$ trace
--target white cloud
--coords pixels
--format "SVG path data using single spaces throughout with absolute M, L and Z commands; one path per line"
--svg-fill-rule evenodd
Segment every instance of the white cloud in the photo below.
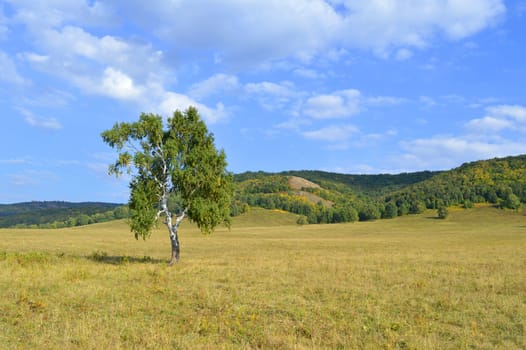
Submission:
M 0 40 L 3 40 L 7 38 L 8 37 L 9 29 L 7 25 L 7 19 L 5 16 L 3 6 L 0 6 Z
M 506 8 L 501 0 L 453 0 L 449 1 L 435 0 L 422 1 L 418 0 L 401 0 L 395 1 L 373 0 L 369 1 L 353 0 L 332 0 L 346 9 L 345 24 L 347 35 L 344 40 L 350 45 L 372 50 L 381 55 L 386 56 L 392 48 L 401 47 L 411 47 L 422 48 L 430 45 L 437 35 L 445 34 L 449 39 L 456 40 L 468 37 L 494 24 L 504 15 Z
M 90 75 L 95 71 L 101 72 L 108 67 L 114 67 L 135 79 L 143 82 L 151 78 L 152 72 L 156 72 L 158 76 L 165 74 L 170 76 L 168 67 L 162 64 L 162 52 L 154 50 L 149 44 L 129 42 L 111 35 L 105 35 L 101 37 L 96 36 L 79 27 L 67 26 L 57 30 L 52 28 L 45 29 L 40 33 L 36 34 L 37 45 L 46 54 L 38 54 L 34 53 L 28 58 L 35 66 L 56 74 L 61 74 L 61 77 Z M 44 60 L 34 60 L 37 56 L 48 57 Z
M 34 115 L 33 113 L 27 110 L 22 108 L 18 108 L 19 112 L 24 116 L 24 121 L 31 126 L 46 129 L 54 130 L 58 130 L 62 128 L 61 123 L 55 118 L 46 118 Z
M 419 102 L 423 104 L 428 107 L 432 107 L 437 105 L 437 103 L 435 99 L 431 97 L 427 96 L 420 96 L 419 98 Z
M 115 69 L 111 67 L 107 67 L 104 71 L 100 86 L 100 92 L 106 95 L 119 99 L 134 99 L 138 98 L 141 93 L 141 89 L 134 85 L 133 80 L 128 76 L 120 71 Z
M 191 106 L 196 107 L 205 121 L 209 123 L 216 123 L 227 119 L 228 115 L 223 104 L 218 103 L 215 108 L 211 108 L 196 101 L 185 95 L 172 92 L 164 92 L 163 95 L 159 96 L 160 99 L 158 107 L 153 107 L 153 110 L 167 116 L 171 116 L 175 110 L 184 110 Z
M 370 1 L 354 0 L 307 0 L 259 1 L 197 2 L 189 0 L 170 1 L 154 0 L 147 2 L 132 0 L 125 3 L 75 0 L 55 0 L 46 3 L 22 0 L 14 4 L 14 21 L 23 24 L 47 47 L 57 44 L 56 51 L 62 50 L 92 60 L 103 60 L 103 65 L 116 67 L 136 79 L 142 64 L 133 70 L 128 66 L 141 62 L 146 65 L 145 70 L 152 67 L 137 43 L 132 44 L 114 36 L 94 37 L 86 31 L 92 26 L 111 28 L 118 27 L 124 16 L 129 21 L 153 34 L 170 46 L 171 51 L 206 53 L 209 61 L 217 64 L 262 66 L 275 61 L 294 59 L 300 62 L 311 62 L 314 56 L 332 57 L 338 62 L 351 48 L 363 48 L 388 57 L 392 51 L 396 59 L 405 60 L 412 56 L 412 48 L 421 48 L 431 45 L 436 38 L 442 36 L 455 40 L 468 37 L 494 24 L 505 14 L 506 10 L 502 0 L 427 0 Z M 298 70 L 298 74 L 313 76 L 312 70 Z M 190 61 L 196 56 L 189 54 L 177 58 Z M 138 55 L 134 60 L 130 53 Z M 115 61 L 122 59 L 119 66 Z
M 15 64 L 8 54 L 0 50 L 0 66 L 2 71 L 0 75 L 0 81 L 4 81 L 4 82 L 16 85 L 22 85 L 28 82 L 19 74 Z
M 352 125 L 337 125 L 325 127 L 317 130 L 302 132 L 303 136 L 309 139 L 326 141 L 335 142 L 339 142 L 348 140 L 352 135 L 360 131 L 356 126 Z
M 38 32 L 44 28 L 54 27 L 58 27 L 68 23 L 73 23 L 85 25 L 110 25 L 114 22 L 116 12 L 106 2 L 100 1 L 70 0 L 54 0 L 46 1 L 18 0 L 10 5 L 15 9 L 14 20 L 27 26 L 34 32 Z
M 495 134 L 502 130 L 507 129 L 514 131 L 526 131 L 526 108 L 518 105 L 497 105 L 497 106 L 486 107 L 486 115 L 482 118 L 473 119 L 466 123 L 466 128 L 472 132 L 482 132 Z
M 28 164 L 32 162 L 26 157 L 27 158 L 22 158 L 4 159 L 0 159 L 0 164 Z
M 296 95 L 296 93 L 293 89 L 292 83 L 286 82 L 279 84 L 274 83 L 265 81 L 260 83 L 249 83 L 245 85 L 245 89 L 248 93 L 253 94 L 260 94 L 277 96 L 284 97 L 288 97 Z
M 509 128 L 513 125 L 510 121 L 501 118 L 497 118 L 489 116 L 485 117 L 471 120 L 465 126 L 470 130 L 476 132 L 497 132 L 503 129 Z
M 201 3 L 189 0 L 170 2 L 156 0 L 146 3 L 136 0 L 127 2 L 126 6 L 119 9 L 138 24 L 145 26 L 164 40 L 170 40 L 176 51 L 188 49 L 210 52 L 210 59 L 220 64 L 242 64 L 260 65 L 272 61 L 292 58 L 302 62 L 310 62 L 313 56 L 334 50 L 335 43 L 344 51 L 351 48 L 360 48 L 373 51 L 382 56 L 388 57 L 391 52 L 395 52 L 395 59 L 406 60 L 412 55 L 411 48 L 421 48 L 432 45 L 438 36 L 453 40 L 466 38 L 497 23 L 507 11 L 502 0 L 388 0 L 328 0 L 237 1 Z
M 422 138 L 401 142 L 401 147 L 406 153 L 399 157 L 404 164 L 409 164 L 408 168 L 413 169 L 417 168 L 424 169 L 438 168 L 447 169 L 467 161 L 477 159 L 485 159 L 522 154 L 526 153 L 526 144 L 524 136 L 526 129 L 526 108 L 518 105 L 500 105 L 486 108 L 486 115 L 480 118 L 474 118 L 465 124 L 467 133 L 458 135 L 435 135 L 429 138 Z
M 303 108 L 303 113 L 306 115 L 315 119 L 327 119 L 347 117 L 356 114 L 360 111 L 361 93 L 355 89 L 348 89 L 325 95 L 318 95 L 307 99 Z
M 330 5 L 321 0 L 305 1 L 290 0 L 276 1 L 257 1 L 197 2 L 189 0 L 182 0 L 170 3 L 160 0 L 147 3 L 140 1 L 127 2 L 128 15 L 136 18 L 137 23 L 147 23 L 160 37 L 171 41 L 177 50 L 190 48 L 210 51 L 212 56 L 221 55 L 221 62 L 257 65 L 269 61 L 291 57 L 302 59 L 327 48 L 340 30 L 342 19 Z
M 471 140 L 464 136 L 435 136 L 428 139 L 417 139 L 401 143 L 401 148 L 407 152 L 400 159 L 408 164 L 410 168 L 431 169 L 447 169 L 453 167 L 470 160 L 491 158 L 522 154 L 526 153 L 526 143 L 515 140 L 503 140 L 499 142 L 491 142 L 480 140 Z
M 488 107 L 487 110 L 488 113 L 497 117 L 510 117 L 514 119 L 519 122 L 526 122 L 526 107 L 521 106 L 517 105 L 497 105 L 499 106 Z
M 237 77 L 232 75 L 222 74 L 216 74 L 205 80 L 193 85 L 192 86 L 189 91 L 189 95 L 195 98 L 204 98 L 215 94 L 237 90 L 240 86 L 240 84 Z
M 301 77 L 309 79 L 322 79 L 326 77 L 326 75 L 317 71 L 313 69 L 302 68 L 298 68 L 293 71 L 294 74 L 300 77 Z
M 413 52 L 407 49 L 403 48 L 399 49 L 398 49 L 395 55 L 395 59 L 399 61 L 403 61 L 407 60 L 413 56 Z
M 45 55 L 41 55 L 31 52 L 25 52 L 27 53 L 20 54 L 19 57 L 26 60 L 31 63 L 37 63 L 35 64 L 43 63 L 47 62 L 49 60 L 49 56 Z
M 364 99 L 364 104 L 371 106 L 390 106 L 399 105 L 403 103 L 407 102 L 407 99 L 398 97 L 388 96 L 372 96 L 374 97 L 369 97 Z
M 259 83 L 248 83 L 244 85 L 244 91 L 251 97 L 255 98 L 262 107 L 268 110 L 284 109 L 291 108 L 291 105 L 295 103 L 297 99 L 301 97 L 302 93 L 295 90 L 294 84 L 290 82 L 273 83 L 273 82 L 264 81 Z

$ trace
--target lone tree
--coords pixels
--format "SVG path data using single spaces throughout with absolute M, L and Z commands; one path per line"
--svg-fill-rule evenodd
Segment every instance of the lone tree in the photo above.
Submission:
M 104 131 L 101 135 L 104 142 L 118 151 L 118 160 L 109 166 L 109 173 L 119 176 L 125 172 L 131 175 L 129 204 L 130 212 L 130 227 L 136 238 L 148 238 L 160 217 L 164 216 L 169 233 L 172 251 L 169 266 L 178 261 L 180 254 L 180 245 L 178 235 L 179 226 L 185 217 L 196 223 L 202 233 L 210 234 L 218 224 L 230 225 L 230 205 L 233 189 L 232 176 L 226 169 L 226 157 L 223 150 L 219 151 L 215 148 L 213 134 L 209 133 L 197 110 L 190 106 L 185 112 L 175 111 L 172 117 L 167 119 L 167 130 L 164 129 L 162 116 L 142 113 L 138 122 L 129 123 L 116 123 L 112 129 Z M 174 214 L 168 204 L 170 195 L 176 195 L 181 206 L 178 213 Z

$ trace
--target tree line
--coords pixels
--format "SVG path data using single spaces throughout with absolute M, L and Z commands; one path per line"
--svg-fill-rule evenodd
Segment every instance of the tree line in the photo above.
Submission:
M 128 207 L 121 204 L 105 203 L 93 203 L 89 202 L 81 203 L 74 203 L 58 201 L 54 201 L 38 202 L 34 202 L 0 205 L 0 227 L 4 228 L 8 227 L 25 228 L 61 228 L 78 226 L 109 221 L 126 218 L 130 215 Z

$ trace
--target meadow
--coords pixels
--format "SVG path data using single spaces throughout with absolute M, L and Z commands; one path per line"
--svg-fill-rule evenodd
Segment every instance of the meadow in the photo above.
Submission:
M 483 207 L 467 210 L 451 210 L 447 220 L 437 220 L 435 212 L 376 221 L 345 224 L 297 226 L 293 215 L 256 209 L 234 220 L 231 230 L 221 228 L 208 237 L 187 222 L 181 230 L 182 257 L 179 265 L 166 267 L 170 249 L 167 231 L 161 227 L 146 241 L 136 241 L 124 221 L 55 230 L 0 229 L 0 348 L 11 349 L 321 349 L 526 349 L 526 213 Z

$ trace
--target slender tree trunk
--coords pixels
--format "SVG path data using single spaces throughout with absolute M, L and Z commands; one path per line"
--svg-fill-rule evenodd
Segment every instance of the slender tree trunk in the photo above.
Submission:
M 168 208 L 167 201 L 167 196 L 163 195 L 161 202 L 161 209 L 160 213 L 164 213 L 166 217 L 166 221 L 165 222 L 168 228 L 171 245 L 171 257 L 170 261 L 168 265 L 170 266 L 179 261 L 180 255 L 180 245 L 178 237 L 178 232 L 179 226 L 185 217 L 187 209 L 184 209 L 182 213 L 177 216 L 174 225 L 172 222 L 172 215 Z
M 171 259 L 168 265 L 170 266 L 179 261 L 180 255 L 180 246 L 178 238 L 178 230 L 176 227 L 175 230 L 170 230 L 171 251 Z
M 177 216 L 175 224 L 172 225 L 171 213 L 167 219 L 167 224 L 169 231 L 172 250 L 171 259 L 168 266 L 170 266 L 179 261 L 180 255 L 180 245 L 178 237 L 178 232 L 179 226 L 185 217 L 186 213 L 186 209 L 178 216 Z

